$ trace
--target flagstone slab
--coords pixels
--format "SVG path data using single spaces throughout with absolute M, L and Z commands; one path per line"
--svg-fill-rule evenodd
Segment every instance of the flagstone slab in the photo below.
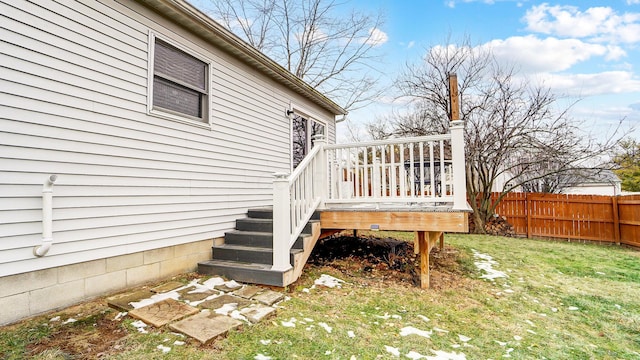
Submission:
M 189 291 L 192 291 L 196 289 L 194 288 L 190 288 L 185 291 L 180 291 L 180 299 L 182 300 L 191 301 L 189 302 L 201 301 L 212 295 L 220 294 L 220 292 L 215 290 L 208 290 L 203 292 L 199 292 L 189 293 Z
M 199 303 L 199 307 L 213 310 L 221 308 L 225 305 L 233 303 L 237 304 L 237 310 L 247 306 L 251 303 L 249 300 L 245 299 L 236 296 L 225 294 L 206 301 L 200 304 Z
M 271 290 L 267 290 L 253 297 L 252 300 L 254 300 L 264 304 L 270 306 L 283 299 L 284 299 L 284 295 L 278 292 L 276 292 Z
M 274 315 L 277 310 L 275 308 L 261 304 L 252 304 L 252 305 L 241 310 L 240 309 L 240 313 L 247 318 L 250 322 L 254 324 L 259 322 L 265 318 L 270 317 L 268 316 Z
M 227 316 L 219 315 L 207 310 L 205 310 L 197 314 L 171 324 L 168 326 L 173 330 L 182 333 L 199 341 L 203 344 L 206 344 L 217 337 L 225 335 L 231 330 L 239 328 L 242 324 L 242 322 Z
M 242 288 L 238 290 L 236 290 L 233 294 L 240 297 L 247 299 L 250 299 L 256 295 L 264 290 L 263 288 L 258 286 L 252 285 L 247 285 Z
M 120 294 L 107 298 L 107 302 L 108 306 L 117 310 L 122 311 L 129 311 L 135 308 L 129 303 L 134 302 L 138 302 L 144 299 L 149 298 L 155 294 L 147 289 L 146 289 L 133 292 Z
M 184 286 L 184 284 L 178 281 L 170 281 L 172 282 L 165 283 L 160 285 L 153 288 L 151 288 L 151 291 L 155 293 L 162 293 L 174 290 Z
M 222 291 L 226 293 L 235 291 L 242 287 L 243 285 L 238 283 L 234 281 L 228 281 L 223 284 L 214 286 L 214 290 L 215 289 Z
M 181 302 L 169 298 L 140 308 L 129 311 L 129 315 L 155 327 L 161 327 L 170 322 L 184 318 L 186 316 L 194 314 L 200 311 L 196 308 Z

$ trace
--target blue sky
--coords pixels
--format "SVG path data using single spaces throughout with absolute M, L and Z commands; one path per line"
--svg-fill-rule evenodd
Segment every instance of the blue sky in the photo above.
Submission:
M 629 125 L 640 126 L 640 0 L 612 0 L 608 1 L 562 0 L 556 2 L 501 0 L 352 0 L 351 5 L 363 11 L 383 10 L 386 20 L 380 30 L 386 34 L 386 41 L 378 47 L 384 56 L 386 78 L 390 81 L 406 62 L 417 63 L 430 46 L 443 44 L 449 34 L 453 42 L 469 35 L 473 45 L 491 47 L 498 58 L 518 65 L 523 73 L 549 86 L 556 94 L 581 100 L 572 108 L 571 116 L 586 128 L 601 135 L 621 118 L 626 118 Z M 352 112 L 349 117 L 355 122 L 363 122 L 374 114 L 390 111 L 391 106 L 382 101 L 365 109 Z M 632 135 L 637 138 L 640 129 Z
M 382 70 L 381 81 L 391 84 L 406 63 L 418 63 L 431 46 L 444 45 L 448 36 L 454 44 L 468 35 L 473 46 L 489 46 L 498 60 L 518 66 L 521 73 L 534 81 L 541 81 L 562 99 L 560 107 L 579 100 L 571 109 L 570 115 L 581 127 L 602 137 L 621 119 L 625 117 L 627 126 L 639 127 L 631 136 L 640 139 L 640 0 L 610 0 L 606 1 L 574 0 L 542 1 L 528 0 L 339 0 L 342 9 L 350 8 L 367 13 L 383 12 L 386 22 L 377 30 L 380 42 L 376 49 L 383 56 L 378 68 Z M 365 108 L 353 111 L 348 116 L 351 123 L 361 124 L 393 110 L 401 110 L 405 103 L 393 100 L 394 93 L 392 88 L 387 94 Z M 345 125 L 339 125 L 339 142 L 347 139 Z M 204 9 L 209 0 L 189 0 Z

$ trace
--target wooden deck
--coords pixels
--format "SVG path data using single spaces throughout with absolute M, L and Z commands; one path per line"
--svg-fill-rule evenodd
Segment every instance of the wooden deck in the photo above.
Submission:
M 452 211 L 445 208 L 406 208 L 384 209 L 368 209 L 348 208 L 346 209 L 329 209 L 320 211 L 320 225 L 324 234 L 331 233 L 338 230 L 411 231 L 415 232 L 414 246 L 416 253 L 420 253 L 421 263 L 421 288 L 429 288 L 430 279 L 429 268 L 429 254 L 438 241 L 442 248 L 444 239 L 444 232 L 468 232 L 468 211 Z

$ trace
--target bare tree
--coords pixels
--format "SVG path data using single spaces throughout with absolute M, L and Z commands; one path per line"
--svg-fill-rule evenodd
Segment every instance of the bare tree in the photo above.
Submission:
M 374 49 L 384 41 L 384 34 L 379 29 L 382 24 L 382 15 L 372 15 L 355 12 L 345 12 L 344 3 L 331 0 L 210 0 L 210 13 L 226 27 L 241 37 L 256 48 L 269 56 L 288 70 L 331 98 L 337 100 L 346 110 L 352 110 L 369 102 L 381 93 L 377 83 L 375 64 L 380 61 Z
M 449 126 L 448 81 L 447 74 L 456 73 L 460 82 L 459 89 L 461 100 L 461 117 L 465 124 L 466 168 L 467 190 L 477 232 L 484 232 L 485 225 L 491 218 L 499 201 L 508 193 L 514 190 L 544 182 L 584 167 L 599 166 L 594 161 L 613 148 L 615 141 L 597 142 L 594 138 L 584 132 L 566 115 L 569 108 L 557 109 L 558 104 L 556 96 L 546 87 L 534 85 L 519 74 L 515 68 L 499 64 L 488 49 L 474 48 L 466 41 L 461 45 L 436 46 L 429 49 L 422 62 L 407 66 L 397 82 L 401 94 L 413 100 L 413 112 L 392 121 L 393 134 L 418 135 L 441 133 Z M 491 198 L 491 191 L 497 191 L 501 194 L 495 200 Z

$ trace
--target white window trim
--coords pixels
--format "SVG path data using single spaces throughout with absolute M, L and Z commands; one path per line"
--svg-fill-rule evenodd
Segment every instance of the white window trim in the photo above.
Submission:
M 329 127 L 328 126 L 328 122 L 320 119 L 320 117 L 309 111 L 305 108 L 297 106 L 291 103 L 288 110 L 291 111 L 291 115 L 287 116 L 289 120 L 289 147 L 290 167 L 290 171 L 293 171 L 293 119 L 295 115 L 301 116 L 309 121 L 314 121 L 319 123 L 323 125 L 325 130 L 325 138 L 329 139 L 328 138 Z M 307 135 L 307 143 L 311 145 L 311 141 L 309 133 Z
M 182 44 L 171 39 L 160 35 L 152 31 L 149 31 L 148 42 L 148 56 L 147 111 L 148 115 L 170 120 L 194 126 L 210 129 L 212 128 L 211 114 L 212 78 L 212 74 L 213 70 L 212 63 L 209 59 L 191 48 L 186 47 Z M 207 121 L 205 122 L 194 119 L 186 115 L 181 115 L 159 109 L 154 109 L 153 104 L 154 63 L 156 38 L 169 44 L 203 62 L 207 65 L 207 94 L 206 115 Z

